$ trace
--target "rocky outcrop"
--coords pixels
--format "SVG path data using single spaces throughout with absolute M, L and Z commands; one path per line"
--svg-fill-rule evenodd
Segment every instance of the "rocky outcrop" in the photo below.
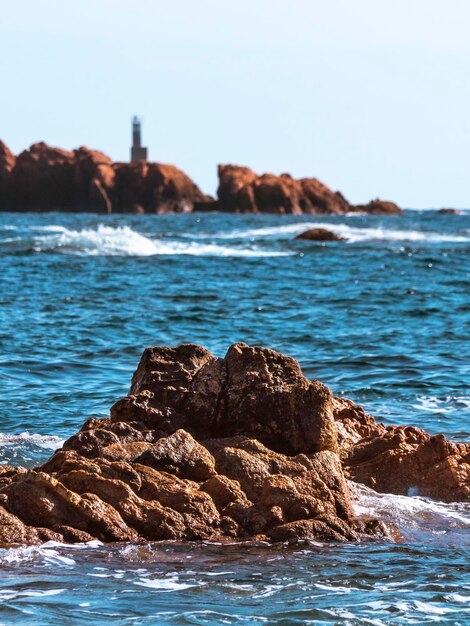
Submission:
M 43 142 L 34 144 L 16 158 L 0 140 L 0 211 L 75 211 L 107 213 L 167 213 L 199 211 L 220 211 L 238 213 L 317 214 L 342 214 L 356 211 L 369 213 L 400 214 L 401 210 L 393 203 L 375 200 L 366 205 L 354 207 L 338 192 L 334 192 L 316 178 L 293 179 L 288 173 L 277 176 L 270 174 L 257 175 L 250 168 L 232 165 L 220 165 L 218 169 L 219 183 L 217 200 L 203 194 L 191 179 L 175 166 L 157 163 L 115 163 L 102 152 L 81 147 L 72 152 L 49 146 Z
M 297 235 L 295 239 L 311 241 L 325 242 L 338 241 L 346 241 L 346 239 L 326 229 L 320 228 L 312 228 Z
M 397 205 L 395 203 L 378 199 L 376 199 L 364 205 L 356 205 L 351 207 L 350 211 L 353 212 L 369 214 L 392 215 L 402 215 L 403 213 L 402 209 Z
M 73 542 L 95 539 L 108 542 L 163 540 L 259 539 L 276 541 L 309 538 L 325 541 L 356 541 L 373 537 L 396 536 L 380 520 L 355 517 L 346 477 L 395 493 L 419 493 L 445 499 L 469 500 L 469 446 L 430 436 L 416 428 L 386 428 L 349 400 L 334 398 L 330 390 L 319 382 L 307 379 L 294 359 L 264 348 L 238 343 L 231 347 L 224 358 L 218 358 L 199 345 L 186 344 L 174 348 L 156 347 L 146 349 L 133 376 L 129 394 L 112 405 L 109 418 L 88 420 L 43 466 L 30 470 L 0 465 L 0 543 L 36 543 L 49 540 Z
M 89 420 L 42 466 L 28 471 L 17 468 L 0 468 L 0 542 L 79 541 L 95 538 L 106 541 L 189 539 L 254 538 L 281 541 L 302 537 L 339 541 L 352 540 L 388 532 L 377 520 L 355 518 L 339 457 L 332 392 L 319 382 L 306 379 L 296 361 L 271 350 L 239 343 L 232 346 L 222 360 L 198 345 L 184 345 L 173 348 L 156 347 L 145 350 L 132 380 L 130 394 L 113 405 L 109 419 Z
M 0 142 L 0 210 L 19 211 L 80 211 L 106 213 L 117 212 L 136 212 L 159 213 L 191 211 L 195 202 L 201 202 L 208 199 L 184 173 L 174 166 L 155 163 L 113 163 L 109 157 L 101 152 L 82 147 L 70 152 L 51 147 L 44 143 L 35 144 L 15 158 L 5 145 Z
M 250 168 L 228 164 L 218 166 L 219 185 L 217 201 L 197 203 L 194 209 L 202 211 L 219 211 L 239 213 L 314 214 L 342 214 L 355 211 L 372 213 L 401 214 L 401 209 L 392 203 L 378 200 L 358 207 L 351 205 L 340 192 L 334 192 L 316 178 L 293 179 L 288 173 L 277 176 L 270 174 L 257 175 Z
M 424 431 L 413 426 L 385 426 L 379 424 L 360 407 L 348 400 L 336 398 L 334 402 L 334 413 L 337 426 L 340 452 L 344 469 L 348 477 L 357 482 L 363 483 L 377 491 L 402 495 L 418 495 L 446 502 L 463 501 L 470 501 L 470 443 L 458 443 L 447 440 L 443 435 L 430 435 Z

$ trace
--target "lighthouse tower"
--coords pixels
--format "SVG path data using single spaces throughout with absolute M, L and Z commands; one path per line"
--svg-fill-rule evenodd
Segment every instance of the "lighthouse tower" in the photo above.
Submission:
M 138 116 L 134 116 L 132 122 L 132 136 L 131 159 L 131 163 L 146 162 L 147 160 L 147 148 L 141 146 L 141 121 Z

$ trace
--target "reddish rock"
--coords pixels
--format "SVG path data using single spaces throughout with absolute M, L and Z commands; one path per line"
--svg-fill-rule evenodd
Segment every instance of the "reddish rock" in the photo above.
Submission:
M 205 210 L 216 210 L 240 213 L 318 214 L 342 214 L 352 211 L 358 211 L 370 213 L 401 214 L 401 209 L 392 203 L 376 200 L 368 204 L 357 207 L 351 206 L 341 193 L 335 192 L 315 178 L 294 179 L 288 174 L 275 175 L 269 174 L 257 175 L 250 168 L 232 165 L 219 165 L 218 170 L 219 177 L 218 198 L 217 202 L 196 205 L 196 209 Z
M 115 179 L 115 173 L 111 159 L 106 155 L 101 152 L 89 149 L 84 146 L 74 151 L 75 157 L 74 179 L 76 199 L 75 200 L 75 207 L 79 210 L 108 213 L 112 213 L 112 204 L 109 194 L 114 187 Z
M 337 241 L 346 241 L 346 239 L 326 229 L 320 228 L 314 228 L 303 232 L 295 237 L 295 239 L 324 242 Z
M 188 344 L 172 348 L 154 347 L 146 350 L 133 377 L 129 396 L 114 404 L 110 418 L 99 420 L 92 419 L 41 467 L 29 471 L 4 467 L 0 476 L 0 542 L 38 542 L 52 537 L 59 541 L 83 541 L 93 537 L 105 541 L 238 538 L 289 539 L 302 536 L 332 540 L 357 540 L 364 536 L 365 524 L 355 518 L 338 454 L 331 392 L 320 383 L 306 379 L 296 361 L 277 352 L 240 343 L 232 346 L 222 360 L 200 346 Z
M 156 347 L 145 350 L 132 380 L 131 391 L 131 402 L 143 392 L 154 394 L 147 404 L 149 409 L 160 410 L 159 405 L 171 409 L 171 414 L 157 425 L 163 428 L 177 424 L 202 439 L 214 436 L 229 437 L 241 434 L 253 437 L 275 450 L 286 453 L 313 452 L 325 449 L 336 450 L 336 434 L 332 411 L 332 395 L 328 388 L 317 381 L 311 382 L 303 375 L 297 361 L 271 350 L 239 343 L 231 347 L 224 359 L 218 359 L 205 349 L 193 344 L 184 344 L 175 348 Z M 112 420 L 119 420 L 119 413 L 114 406 Z M 126 406 L 125 416 L 130 414 Z
M 35 144 L 16 159 L 4 144 L 0 142 L 0 210 L 27 211 L 48 211 L 53 210 L 74 211 L 144 213 L 188 212 L 192 210 L 195 202 L 203 202 L 209 200 L 184 173 L 174 166 L 154 163 L 112 163 L 111 159 L 101 152 L 82 147 L 71 153 L 42 143 Z
M 470 501 L 470 444 L 460 444 L 446 440 L 442 435 L 432 436 L 415 427 L 388 427 L 381 433 L 360 440 L 352 446 L 344 457 L 344 466 L 347 473 L 353 480 L 367 485 L 380 492 L 408 495 L 420 495 L 447 502 L 462 501 Z
M 343 214 L 349 211 L 374 213 L 397 214 L 402 211 L 393 203 L 376 200 L 366 205 L 354 207 L 338 192 L 333 191 L 315 178 L 294 179 L 288 174 L 275 175 L 267 174 L 258 175 L 248 168 L 234 165 L 220 165 L 218 169 L 219 176 L 218 199 L 214 200 L 203 193 L 187 175 L 173 165 L 154 163 L 112 163 L 111 159 L 101 152 L 82 147 L 71 152 L 52 147 L 42 142 L 33 145 L 16 158 L 4 144 L 0 141 L 0 210 L 25 211 L 87 211 L 109 213 L 168 213 L 198 211 L 220 211 L 241 213 L 316 214 Z
M 345 213 L 348 209 L 349 205 L 341 194 L 335 193 L 316 179 L 293 179 L 288 173 L 277 176 L 270 174 L 257 175 L 249 168 L 231 165 L 219 165 L 218 208 L 224 211 L 246 213 L 280 213 L 284 214 L 321 213 Z
M 315 178 L 304 178 L 299 180 L 305 199 L 301 205 L 302 211 L 308 213 L 331 214 L 341 214 L 349 211 L 349 203 L 339 191 L 334 192 L 324 184 Z
M 17 158 L 8 178 L 8 186 L 11 199 L 11 208 L 15 210 L 28 211 L 72 210 L 74 206 L 74 153 L 52 147 L 40 142 L 31 146 L 29 150 L 22 152 Z
M 0 192 L 2 191 L 15 164 L 16 158 L 6 145 L 0 140 Z M 1 197 L 0 200 L 1 203 Z
M 399 206 L 392 202 L 376 199 L 368 203 L 369 204 L 351 206 L 350 211 L 354 212 L 372 214 L 397 215 L 403 215 L 403 210 Z
M 187 175 L 173 165 L 140 162 L 131 164 L 119 163 L 114 165 L 116 180 L 114 189 L 112 194 L 113 206 L 117 212 L 135 212 L 158 213 L 190 212 L 193 208 L 194 203 L 206 200 L 205 196 Z
M 0 465 L 0 543 L 38 543 L 52 539 L 59 541 L 87 541 L 93 538 L 108 541 L 259 539 L 289 541 L 304 537 L 325 541 L 357 541 L 372 535 L 397 539 L 379 520 L 355 517 L 346 476 L 386 492 L 425 495 L 445 500 L 470 500 L 470 444 L 457 444 L 412 427 L 383 427 L 350 400 L 335 398 L 323 384 L 306 379 L 296 361 L 272 350 L 240 343 L 232 346 L 222 360 L 198 345 L 186 344 L 173 348 L 155 347 L 145 350 L 132 380 L 130 395 L 114 404 L 110 418 L 89 420 L 45 464 L 32 470 Z

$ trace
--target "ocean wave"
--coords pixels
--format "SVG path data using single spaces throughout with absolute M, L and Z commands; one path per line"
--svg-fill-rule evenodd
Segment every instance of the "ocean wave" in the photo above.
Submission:
M 466 531 L 466 544 L 469 540 L 468 533 L 470 529 L 470 503 L 466 502 L 448 503 L 441 502 L 417 496 L 407 496 L 383 493 L 379 493 L 361 484 L 350 482 L 350 486 L 355 497 L 353 504 L 356 514 L 376 517 L 396 526 L 401 530 L 407 539 L 422 538 L 423 535 L 437 535 L 448 536 L 449 540 L 455 540 L 454 532 L 458 534 L 461 541 L 464 541 L 459 530 Z
M 438 243 L 470 243 L 470 236 L 465 235 L 445 234 L 413 230 L 401 230 L 379 227 L 374 228 L 350 226 L 346 224 L 339 224 L 320 222 L 304 222 L 299 223 L 245 230 L 238 230 L 216 234 L 218 239 L 253 239 L 268 237 L 280 237 L 284 235 L 295 235 L 312 228 L 325 228 L 345 238 L 351 243 L 371 241 L 423 242 Z
M 254 246 L 230 247 L 208 242 L 163 240 L 144 235 L 133 230 L 128 226 L 111 227 L 104 225 L 100 225 L 95 229 L 86 228 L 81 230 L 71 230 L 61 226 L 50 225 L 42 227 L 34 227 L 30 230 L 34 233 L 25 238 L 6 239 L 0 240 L 0 245 L 15 251 L 30 251 L 38 253 L 56 253 L 83 256 L 137 256 L 172 255 L 235 257 L 258 257 L 292 255 L 296 252 L 263 250 Z M 41 234 L 34 234 L 39 230 Z
M 32 444 L 42 448 L 54 450 L 60 447 L 64 443 L 63 439 L 53 435 L 30 434 L 28 431 L 18 434 L 14 434 L 0 433 L 0 447 L 7 446 L 21 446 L 25 444 Z
M 452 413 L 457 411 L 461 411 L 466 409 L 470 409 L 470 396 L 455 396 L 451 395 L 443 397 L 420 395 L 416 397 L 416 402 L 412 404 L 412 407 L 419 410 L 433 413 L 437 412 L 442 413 Z
M 6 548 L 0 548 L 0 565 L 13 565 L 25 563 L 33 563 L 37 562 L 52 565 L 57 565 L 74 566 L 76 562 L 69 553 L 70 552 L 94 549 L 104 546 L 101 541 L 93 540 L 89 542 L 72 544 L 49 541 L 41 545 L 25 546 L 18 546 Z
M 129 226 L 115 227 L 100 225 L 95 229 L 85 229 L 78 231 L 60 227 L 52 233 L 33 237 L 33 248 L 34 252 L 55 252 L 82 255 L 127 256 L 147 256 L 158 254 L 158 248 L 152 240 L 134 231 Z M 51 231 L 51 225 L 46 230 Z

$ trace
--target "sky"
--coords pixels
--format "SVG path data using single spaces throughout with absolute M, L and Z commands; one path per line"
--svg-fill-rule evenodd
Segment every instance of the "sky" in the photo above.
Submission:
M 256 172 L 289 173 L 296 177 L 315 176 L 356 204 L 377 197 L 392 200 L 407 208 L 470 207 L 470 69 L 470 0 L 137 0 L 15 0 L 0 0 L 0 138 L 17 154 L 38 140 L 68 149 L 84 145 L 107 152 L 114 160 L 128 160 L 133 113 L 143 118 L 143 144 L 148 146 L 150 160 L 174 164 L 184 170 L 207 193 L 215 194 L 218 162 L 251 166 Z

